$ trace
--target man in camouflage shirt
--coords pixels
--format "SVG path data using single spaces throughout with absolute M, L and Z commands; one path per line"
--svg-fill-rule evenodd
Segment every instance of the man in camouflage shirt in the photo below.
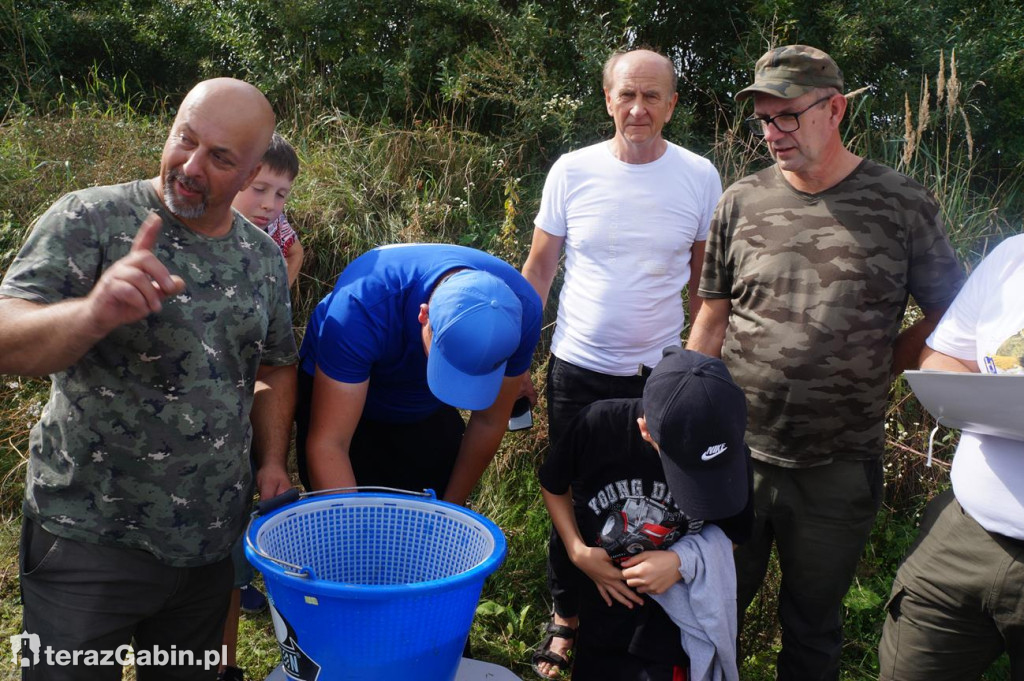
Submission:
M 180 659 L 160 668 L 138 665 L 138 679 L 213 679 L 217 670 L 201 667 L 206 651 L 218 649 L 233 576 L 229 550 L 245 524 L 252 487 L 249 459 L 250 440 L 258 463 L 256 483 L 262 496 L 274 496 L 290 486 L 285 464 L 294 397 L 296 356 L 285 267 L 274 241 L 231 210 L 232 199 L 255 175 L 274 128 L 274 112 L 260 91 L 241 81 L 224 78 L 199 83 L 184 99 L 166 142 L 158 178 L 74 192 L 58 200 L 39 220 L 0 287 L 0 373 L 51 376 L 51 398 L 31 435 L 20 565 L 25 631 L 38 636 L 44 651 L 112 651 L 134 639 L 135 651 L 193 651 L 199 667 Z M 24 679 L 121 679 L 120 666 L 93 666 L 100 656 L 84 657 L 67 667 L 44 655 L 39 666 L 24 670 Z
M 924 340 L 958 291 L 964 277 L 944 232 L 937 204 L 920 185 L 890 169 L 861 158 L 845 148 L 838 129 L 847 107 L 841 71 L 824 51 L 797 45 L 772 49 L 756 63 L 754 84 L 737 94 L 737 99 L 754 98 L 754 115 L 746 121 L 754 134 L 764 138 L 776 164 L 735 183 L 723 194 L 711 226 L 700 289 L 705 301 L 686 347 L 723 358 L 750 404 L 747 440 L 755 460 L 755 527 L 753 539 L 736 550 L 738 600 L 742 613 L 761 586 L 774 540 L 783 574 L 778 603 L 784 643 L 776 665 L 779 680 L 837 679 L 842 640 L 841 606 L 881 502 L 885 404 L 891 376 L 914 365 Z M 910 294 L 923 310 L 924 318 L 901 333 L 901 323 Z

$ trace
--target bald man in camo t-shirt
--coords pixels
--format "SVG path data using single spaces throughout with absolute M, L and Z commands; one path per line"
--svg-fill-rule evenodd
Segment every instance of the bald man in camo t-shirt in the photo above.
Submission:
M 274 111 L 262 93 L 249 83 L 219 77 L 197 84 L 181 103 L 165 143 L 158 177 L 73 192 L 59 199 L 40 217 L 0 285 L 0 373 L 51 377 L 51 396 L 30 436 L 19 569 L 24 631 L 48 651 L 39 664 L 23 670 L 23 681 L 121 681 L 122 666 L 96 662 L 132 643 L 140 681 L 214 681 L 218 670 L 189 664 L 220 650 L 233 573 L 230 548 L 247 523 L 253 486 L 267 499 L 291 487 L 286 465 L 296 378 L 296 354 L 285 264 L 273 239 L 231 209 L 232 200 L 256 175 L 274 129 Z M 255 481 L 250 471 L 250 442 L 256 463 Z M 146 665 L 162 654 L 166 664 Z
M 705 301 L 686 347 L 722 358 L 747 396 L 749 411 L 747 441 L 755 461 L 755 535 L 735 553 L 741 614 L 760 588 L 774 540 L 783 572 L 778 604 L 784 644 L 777 661 L 778 680 L 837 679 L 842 642 L 841 607 L 881 502 L 884 412 L 891 375 L 913 366 L 926 337 L 958 291 L 964 277 L 944 232 L 938 205 L 923 187 L 893 170 L 861 158 L 845 148 L 838 130 L 847 108 L 841 70 L 825 52 L 799 45 L 772 49 L 756 63 L 754 84 L 737 94 L 737 101 L 753 97 L 755 114 L 746 120 L 753 135 L 763 138 L 776 164 L 735 183 L 723 194 L 711 226 L 699 292 Z M 899 332 L 909 296 L 923 309 L 924 319 Z

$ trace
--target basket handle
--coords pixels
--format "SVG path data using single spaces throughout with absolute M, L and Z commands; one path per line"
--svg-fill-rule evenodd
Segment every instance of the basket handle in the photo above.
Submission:
M 304 498 L 340 492 L 382 491 L 432 499 L 436 499 L 436 492 L 432 489 L 426 489 L 421 492 L 390 487 L 380 486 L 353 486 L 324 489 L 307 492 L 301 492 L 294 487 L 272 498 L 258 502 L 252 514 L 253 518 L 263 515 Z
M 277 564 L 286 569 L 285 574 L 304 579 L 312 579 L 316 577 L 315 572 L 310 568 L 298 565 L 273 557 L 259 549 L 251 539 L 247 529 L 244 535 L 246 545 L 256 554 L 267 560 Z
M 284 506 L 298 501 L 301 497 L 300 491 L 297 488 L 293 487 L 274 497 L 258 502 L 256 505 L 252 516 L 255 517 L 266 514 Z
M 252 519 L 276 510 L 303 498 L 341 492 L 382 491 L 432 499 L 436 499 L 436 494 L 433 489 L 426 489 L 421 492 L 381 486 L 356 486 L 333 488 L 300 493 L 298 489 L 294 487 L 281 494 L 258 503 L 251 515 Z M 305 579 L 316 578 L 315 572 L 311 568 L 298 565 L 273 557 L 262 551 L 251 539 L 247 528 L 244 533 L 245 543 L 254 553 L 267 560 L 286 568 L 286 574 Z

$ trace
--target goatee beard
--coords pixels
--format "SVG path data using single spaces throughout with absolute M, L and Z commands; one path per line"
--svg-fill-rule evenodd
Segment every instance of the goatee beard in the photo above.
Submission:
M 191 180 L 177 169 L 170 169 L 163 182 L 164 196 L 164 201 L 172 213 L 181 219 L 197 219 L 203 216 L 207 207 L 207 191 L 205 187 Z M 182 185 L 189 190 L 201 192 L 202 198 L 197 204 L 190 204 L 176 194 L 174 187 L 175 182 Z

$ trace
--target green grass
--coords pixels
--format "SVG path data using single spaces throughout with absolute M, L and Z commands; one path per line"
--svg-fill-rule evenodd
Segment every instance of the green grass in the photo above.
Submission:
M 436 122 L 420 122 L 408 130 L 330 112 L 281 129 L 298 149 L 303 166 L 288 207 L 291 219 L 299 228 L 308 255 L 296 292 L 294 327 L 300 333 L 311 310 L 350 259 L 376 244 L 416 240 L 465 243 L 495 252 L 518 266 L 525 258 L 546 168 L 530 166 L 514 143 L 487 138 Z M 0 125 L 0 272 L 8 266 L 33 219 L 60 194 L 85 186 L 127 181 L 156 174 L 168 119 L 140 117 L 131 110 L 91 105 L 66 105 L 51 116 L 11 116 Z M 544 583 L 548 523 L 535 473 L 547 447 L 543 401 L 534 411 L 536 426 L 528 431 L 508 435 L 470 504 L 499 524 L 509 540 L 508 558 L 486 585 L 471 636 L 474 653 L 529 678 L 528 652 L 539 642 L 550 604 Z M 893 387 L 887 420 L 886 503 L 846 604 L 847 641 L 842 662 L 843 680 L 875 679 L 882 610 L 897 565 L 916 533 L 917 517 L 926 500 L 948 482 L 948 463 L 956 441 L 953 432 L 941 434 L 935 467 L 924 468 L 927 433 L 932 424 L 900 380 Z M 17 631 L 19 623 L 16 553 L 29 430 L 45 400 L 49 382 L 0 376 L 0 642 Z M 951 155 L 921 153 L 907 170 L 929 186 L 939 187 L 955 245 L 968 262 L 977 261 L 988 240 L 1010 233 L 1020 217 L 1019 176 L 993 187 L 981 184 L 962 163 L 942 166 Z M 754 681 L 771 679 L 779 642 L 773 592 L 779 572 L 771 570 L 766 589 L 749 609 L 744 630 L 742 678 Z M 239 660 L 255 680 L 263 677 L 277 664 L 277 651 L 268 615 L 241 618 Z M 733 134 L 738 127 L 733 123 L 711 154 L 726 184 L 765 160 L 761 152 Z M 853 142 L 876 149 L 897 148 L 883 143 L 863 132 Z M 988 673 L 989 681 L 1009 677 L 1005 662 Z M 534 370 L 535 386 L 543 386 L 544 368 Z M 12 670 L 0 664 L 0 678 Z M 546 345 L 536 355 L 546 358 Z

